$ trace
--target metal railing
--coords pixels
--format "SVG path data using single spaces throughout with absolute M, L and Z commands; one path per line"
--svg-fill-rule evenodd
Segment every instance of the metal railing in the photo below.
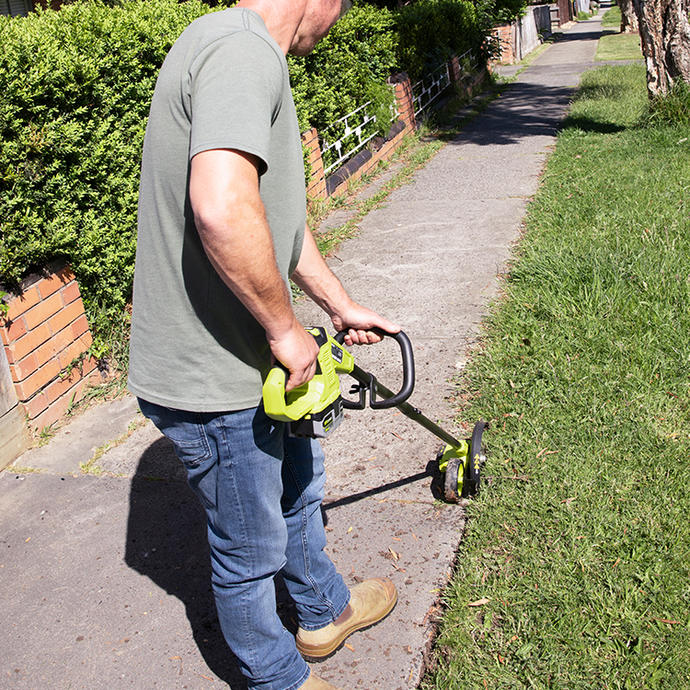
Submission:
M 371 100 L 333 122 L 320 133 L 320 144 L 325 176 L 345 163 L 377 136 L 379 129 L 376 116 L 370 113 Z M 415 118 L 430 106 L 452 83 L 452 78 L 449 63 L 445 62 L 412 86 L 412 98 Z M 462 70 L 467 65 L 470 71 L 476 66 L 476 61 L 469 50 L 457 58 Z M 390 109 L 390 124 L 400 116 L 394 103 Z
M 445 90 L 452 82 L 449 63 L 445 61 L 434 70 L 427 74 L 420 80 L 412 85 L 412 95 L 415 119 L 428 108 Z M 458 57 L 458 62 L 462 65 L 465 60 L 469 59 L 471 67 L 474 67 L 475 63 L 472 55 L 472 51 L 470 49 Z
M 371 100 L 334 122 L 321 132 L 321 153 L 324 164 L 324 174 L 326 175 L 352 157 L 378 134 L 377 120 L 376 116 L 369 113 L 368 109 L 372 104 Z M 391 108 L 390 122 L 395 121 L 399 115 L 394 104 Z

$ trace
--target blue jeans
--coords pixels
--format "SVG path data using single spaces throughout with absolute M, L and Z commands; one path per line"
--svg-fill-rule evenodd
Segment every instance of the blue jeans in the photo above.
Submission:
M 297 651 L 293 636 L 285 629 L 276 612 L 274 576 L 280 572 L 296 606 L 300 627 L 315 631 L 334 621 L 347 607 L 350 593 L 325 551 L 326 540 L 320 507 L 324 494 L 325 474 L 322 449 L 315 440 L 288 438 L 284 424 L 267 418 L 262 407 L 227 413 L 193 413 L 162 407 L 139 399 L 141 410 L 175 446 L 176 453 L 186 468 L 189 483 L 206 510 L 212 569 L 212 584 L 221 628 L 229 646 L 237 658 L 250 687 L 268 690 L 292 690 L 300 687 L 309 676 L 309 668 Z

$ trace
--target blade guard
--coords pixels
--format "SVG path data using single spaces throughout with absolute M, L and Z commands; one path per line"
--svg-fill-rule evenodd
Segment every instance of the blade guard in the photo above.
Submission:
M 324 328 L 316 327 L 307 330 L 316 340 L 319 347 L 317 362 L 317 373 L 310 381 L 286 393 L 287 372 L 283 366 L 275 366 L 268 373 L 263 385 L 263 398 L 266 414 L 277 421 L 294 422 L 310 414 L 318 413 L 336 401 L 340 396 L 339 373 L 350 373 L 354 367 L 354 358 L 348 351 L 327 334 Z

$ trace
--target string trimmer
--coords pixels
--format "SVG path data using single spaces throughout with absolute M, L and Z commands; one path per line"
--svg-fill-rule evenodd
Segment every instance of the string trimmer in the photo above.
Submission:
M 415 380 L 414 358 L 410 340 L 402 331 L 396 334 L 383 334 L 396 339 L 401 349 L 403 377 L 401 389 L 395 394 L 384 386 L 370 373 L 357 366 L 351 353 L 343 347 L 346 330 L 330 337 L 322 327 L 307 329 L 315 338 L 319 347 L 316 375 L 307 383 L 286 393 L 285 386 L 288 372 L 281 366 L 272 367 L 263 385 L 263 400 L 266 413 L 271 418 L 288 423 L 289 435 L 301 437 L 325 437 L 338 427 L 343 418 L 344 409 L 364 409 L 368 403 L 371 408 L 380 409 L 396 407 L 405 415 L 425 428 L 446 444 L 437 456 L 439 469 L 444 475 L 444 496 L 448 502 L 457 502 L 459 498 L 475 495 L 480 488 L 480 466 L 486 460 L 481 440 L 487 424 L 482 421 L 476 422 L 470 439 L 458 440 L 429 419 L 418 409 L 406 402 L 413 392 Z M 356 381 L 350 392 L 359 395 L 357 400 L 345 399 L 341 396 L 339 374 L 350 374 Z

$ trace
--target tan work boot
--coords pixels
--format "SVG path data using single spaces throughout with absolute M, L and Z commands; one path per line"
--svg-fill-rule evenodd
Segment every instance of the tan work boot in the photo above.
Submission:
M 322 679 L 318 677 L 312 672 L 306 682 L 301 686 L 299 690 L 337 690 L 339 689 L 330 684 Z
M 297 650 L 307 659 L 320 660 L 330 655 L 354 632 L 370 626 L 380 621 L 391 612 L 397 601 L 397 594 L 394 584 L 386 578 L 373 578 L 360 583 L 351 589 L 351 600 L 344 612 L 335 622 L 315 631 L 306 631 L 299 627 L 296 639 Z

